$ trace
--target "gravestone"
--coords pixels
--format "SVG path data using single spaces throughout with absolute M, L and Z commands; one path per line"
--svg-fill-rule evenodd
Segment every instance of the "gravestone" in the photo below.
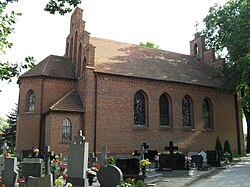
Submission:
M 203 157 L 203 162 L 206 163 L 207 163 L 207 153 L 203 151 L 202 150 L 199 154 Z
M 52 174 L 47 175 L 42 177 L 35 177 L 29 176 L 28 180 L 27 187 L 53 187 L 53 178 Z
M 51 153 L 50 146 L 46 146 L 44 155 L 45 169 L 45 175 L 49 175 L 50 173 L 50 161 Z
M 200 155 L 192 155 L 191 158 L 192 158 L 191 163 L 193 164 L 194 163 L 196 167 L 200 168 L 203 167 L 203 157 Z
M 186 169 L 185 165 L 186 165 L 185 155 L 180 153 L 176 153 L 172 155 L 171 158 L 171 162 L 170 164 L 172 169 L 175 170 L 184 170 Z
M 155 162 L 156 160 L 155 161 L 155 156 L 158 156 L 158 151 L 156 150 L 148 150 L 147 153 L 144 153 L 144 157 L 145 159 L 149 159 L 150 162 Z
M 123 176 L 121 170 L 117 167 L 112 165 L 108 165 L 105 167 L 101 167 L 97 174 L 97 177 L 100 184 L 100 187 L 117 187 L 121 183 Z
M 122 171 L 123 175 L 139 175 L 140 170 L 139 165 L 139 160 L 136 158 L 130 158 L 126 159 L 116 159 L 116 166 Z
M 102 147 L 102 151 L 100 159 L 100 164 L 101 166 L 105 166 L 106 164 L 106 160 L 108 156 L 108 151 L 107 147 L 103 148 Z
M 175 150 L 178 150 L 178 146 L 173 146 L 173 141 L 169 141 L 169 146 L 167 146 L 166 145 L 165 150 L 168 150 L 170 153 L 170 155 L 173 155 Z
M 15 186 L 17 179 L 18 172 L 17 171 L 17 158 L 13 157 L 8 157 L 4 158 L 4 166 L 5 166 L 3 171 L 1 172 L 2 180 L 2 184 L 5 184 L 5 186 L 10 187 L 15 187 Z
M 82 131 L 80 130 L 76 138 L 76 142 L 71 144 L 70 143 L 69 149 L 68 168 L 68 173 L 67 182 L 68 182 L 72 183 L 74 187 L 84 187 L 88 186 L 88 182 L 86 173 L 88 166 L 88 150 L 89 146 L 88 142 L 85 142 L 85 138 L 82 134 Z
M 22 173 L 25 178 L 28 179 L 29 176 L 37 177 L 41 177 L 42 175 L 42 159 L 38 158 L 24 158 L 22 162 Z
M 193 155 L 199 155 L 199 153 L 197 152 L 190 152 L 186 155 L 191 158 Z
M 221 167 L 221 159 L 220 161 L 221 156 L 219 155 L 218 154 L 216 150 L 211 150 L 207 151 L 207 164 L 208 164 L 213 167 Z
M 159 157 L 159 169 L 162 170 L 169 170 L 173 169 L 171 167 L 170 161 L 171 163 L 171 156 L 168 154 L 160 154 Z

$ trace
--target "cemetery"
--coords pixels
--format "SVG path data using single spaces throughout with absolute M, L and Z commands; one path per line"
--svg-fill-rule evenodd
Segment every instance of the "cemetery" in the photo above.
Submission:
M 69 155 L 65 156 L 59 153 L 54 153 L 48 146 L 44 155 L 41 155 L 38 149 L 34 147 L 30 150 L 24 151 L 22 158 L 10 156 L 8 150 L 8 146 L 5 142 L 2 148 L 3 155 L 0 158 L 0 181 L 1 187 L 5 186 L 9 187 L 13 186 L 28 187 L 38 187 L 42 186 L 61 187 L 85 187 L 89 186 L 112 187 L 122 187 L 131 186 L 144 187 L 157 185 L 157 183 L 171 178 L 176 178 L 185 176 L 187 180 L 193 176 L 192 172 L 200 172 L 199 176 L 205 171 L 211 170 L 211 168 L 217 168 L 222 167 L 233 160 L 224 158 L 231 154 L 230 150 L 226 152 L 219 147 L 220 150 L 210 150 L 198 152 L 192 151 L 185 153 L 178 152 L 178 147 L 173 141 L 169 141 L 168 145 L 164 147 L 164 151 L 158 150 L 150 150 L 150 146 L 145 142 L 140 145 L 138 150 L 135 150 L 133 154 L 114 154 L 109 152 L 108 148 L 103 148 L 102 152 L 97 157 L 94 153 L 89 153 L 89 143 L 85 141 L 85 138 L 80 130 L 74 142 L 69 146 Z

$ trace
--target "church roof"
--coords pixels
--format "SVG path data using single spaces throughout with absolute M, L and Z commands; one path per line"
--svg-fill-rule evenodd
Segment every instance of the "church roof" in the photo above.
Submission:
M 75 66 L 71 61 L 70 59 L 60 56 L 50 55 L 43 60 L 34 67 L 22 75 L 21 74 L 21 78 L 24 77 L 44 76 L 52 77 L 57 78 L 76 79 L 77 79 L 75 72 Z
M 95 68 L 97 72 L 101 72 L 136 77 L 148 78 L 151 79 L 185 83 L 213 87 L 218 87 L 220 84 L 220 82 L 214 78 L 214 69 L 209 65 L 196 57 L 191 56 L 158 49 L 153 49 L 137 45 L 124 43 L 110 40 L 91 37 L 89 42 L 96 47 L 95 52 Z
M 79 95 L 77 91 L 75 89 L 71 91 L 64 96 L 49 108 L 51 109 L 49 110 L 54 111 L 61 111 L 78 112 L 83 112 L 83 106 Z

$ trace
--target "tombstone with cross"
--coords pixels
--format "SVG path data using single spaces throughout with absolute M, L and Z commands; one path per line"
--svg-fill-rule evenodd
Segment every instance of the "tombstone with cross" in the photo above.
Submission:
M 178 150 L 178 146 L 174 146 L 173 141 L 169 141 L 169 146 L 166 146 L 165 149 L 167 151 L 169 151 L 169 154 L 162 154 L 159 156 L 159 160 L 160 170 L 167 169 L 171 169 L 169 170 L 176 169 L 185 169 L 185 155 L 183 154 L 178 153 L 174 153 L 174 151 Z
M 89 146 L 88 142 L 85 142 L 85 138 L 82 134 L 82 131 L 80 130 L 77 135 L 76 140 L 77 141 L 71 144 L 70 143 L 69 149 L 68 168 L 68 173 L 67 182 L 68 182 L 72 183 L 74 187 L 84 187 L 88 186 L 88 182 L 86 172 L 88 168 L 88 150 Z

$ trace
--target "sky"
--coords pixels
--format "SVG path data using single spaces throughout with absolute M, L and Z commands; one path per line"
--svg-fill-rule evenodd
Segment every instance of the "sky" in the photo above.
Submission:
M 208 13 L 210 7 L 216 3 L 223 4 L 228 0 L 171 0 L 84 0 L 79 7 L 83 9 L 83 18 L 86 23 L 85 28 L 93 37 L 105 38 L 133 44 L 150 41 L 158 45 L 161 49 L 185 54 L 189 54 L 189 43 L 194 37 L 196 30 L 195 25 L 198 21 L 198 32 L 203 28 L 203 20 Z M 70 14 L 63 16 L 58 14 L 52 15 L 42 10 L 48 0 L 19 0 L 19 3 L 14 3 L 9 6 L 9 10 L 15 10 L 23 15 L 19 17 L 15 26 L 15 32 L 8 39 L 15 45 L 4 55 L 0 56 L 1 60 L 7 60 L 11 62 L 22 62 L 26 56 L 33 56 L 39 62 L 51 54 L 58 55 L 64 55 L 65 51 L 66 38 L 69 33 L 70 19 Z M 0 81 L 0 117 L 5 117 L 15 106 L 18 101 L 18 96 L 19 92 L 18 87 L 17 80 L 13 79 L 11 83 Z

